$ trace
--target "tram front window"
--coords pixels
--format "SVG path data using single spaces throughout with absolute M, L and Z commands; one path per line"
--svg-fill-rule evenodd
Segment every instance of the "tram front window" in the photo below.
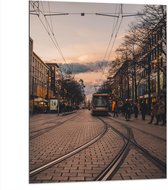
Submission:
M 99 107 L 106 107 L 108 105 L 107 100 L 106 98 L 100 97 L 94 97 L 93 100 L 93 105 Z

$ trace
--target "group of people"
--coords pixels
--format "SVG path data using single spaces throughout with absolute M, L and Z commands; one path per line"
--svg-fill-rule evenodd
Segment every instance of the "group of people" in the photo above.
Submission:
M 161 120 L 163 126 L 164 125 L 166 124 L 166 106 L 164 101 L 162 97 L 157 100 L 159 101 L 153 102 L 151 112 L 151 119 L 149 123 L 150 125 L 153 121 L 155 117 L 156 119 L 156 123 L 154 124 L 158 125 Z
M 119 112 L 120 113 L 125 117 L 126 121 L 129 121 L 131 117 L 131 114 L 134 114 L 134 118 L 138 118 L 139 113 L 141 113 L 142 119 L 144 121 L 148 112 L 151 116 L 151 120 L 150 118 L 149 124 L 151 124 L 155 117 L 156 121 L 155 124 L 158 125 L 160 121 L 163 124 L 161 125 L 165 125 L 166 121 L 166 107 L 165 102 L 163 99 L 163 97 L 159 97 L 156 101 L 152 103 L 151 108 L 151 112 L 145 100 L 146 99 L 144 99 L 139 102 L 134 102 L 134 103 L 128 100 L 122 103 L 117 100 L 113 100 L 112 103 L 112 107 L 113 117 L 118 117 Z

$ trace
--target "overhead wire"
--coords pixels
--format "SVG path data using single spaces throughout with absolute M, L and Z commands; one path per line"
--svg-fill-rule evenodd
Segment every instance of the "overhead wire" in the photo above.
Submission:
M 121 24 L 119 24 L 119 20 L 121 16 L 120 15 L 122 11 L 121 10 L 121 4 L 119 8 L 118 8 L 116 4 L 115 13 L 116 14 L 118 15 L 116 16 L 118 17 L 114 18 L 113 26 L 112 31 L 110 38 L 105 54 L 103 58 L 102 65 L 106 59 L 108 53 L 108 55 L 109 55 L 107 59 L 107 66 L 109 65 L 108 61 L 109 62 L 110 53 L 112 51 L 112 47 L 114 46 L 116 35 L 118 31 L 119 27 L 117 27 Z M 101 66 L 101 71 L 102 69 L 103 74 L 105 74 L 105 67 Z M 118 12 L 117 14 L 117 9 L 117 8 L 119 9 Z M 113 43 L 112 44 L 112 39 L 113 39 Z M 109 47 L 110 48 L 110 52 L 109 49 Z M 114 40 L 113 38 L 114 37 Z M 111 49 L 110 47 L 111 46 Z
M 114 47 L 115 42 L 119 32 L 119 28 L 120 29 L 123 18 L 123 14 L 122 3 L 121 5 L 119 14 L 119 18 L 120 20 L 118 24 L 117 22 L 118 25 L 116 27 L 116 31 L 113 42 L 111 46 L 111 49 L 110 49 L 107 61 L 109 62 L 110 57 L 113 49 Z
M 43 12 L 44 12 L 44 10 L 42 2 L 41 3 L 43 11 L 42 13 L 45 19 L 47 25 L 51 33 L 52 34 L 56 44 L 58 50 L 62 57 L 62 58 L 66 64 L 67 64 L 62 52 L 59 46 L 58 42 L 54 33 L 54 31 L 52 27 L 50 25 L 46 17 Z M 48 3 L 49 3 L 49 2 L 48 1 Z M 51 17 L 50 16 L 50 18 L 51 18 Z
M 116 19 L 114 18 L 113 26 L 112 29 L 113 29 L 111 35 L 110 34 L 110 39 L 106 50 L 105 54 L 103 58 L 103 60 L 105 60 L 107 53 L 111 43 L 114 33 L 115 29 L 114 24 L 115 26 L 115 21 Z M 116 7 L 115 12 L 116 14 L 117 8 L 117 4 Z M 118 21 L 118 16 L 117 18 Z
M 52 18 L 50 16 L 50 20 L 52 31 L 55 31 L 53 29 Z M 50 7 L 50 3 L 48 1 L 48 6 L 49 12 L 51 12 Z
M 37 7 L 39 12 L 37 14 L 37 9 L 35 15 L 37 15 L 51 39 L 61 56 L 68 68 L 71 72 L 73 69 L 73 65 L 70 66 L 66 61 L 64 56 L 59 46 L 58 42 L 54 33 L 54 30 L 51 17 L 55 15 L 62 15 L 77 14 L 81 14 L 81 16 L 84 16 L 86 14 L 94 14 L 104 16 L 109 16 L 114 17 L 113 28 L 112 32 L 110 36 L 110 39 L 107 46 L 102 62 L 98 65 L 103 72 L 104 73 L 103 63 L 107 58 L 107 65 L 109 64 L 109 60 L 111 56 L 112 51 L 120 29 L 122 23 L 123 17 L 132 16 L 136 16 L 134 15 L 125 15 L 130 13 L 126 13 L 125 12 L 123 16 L 123 7 L 122 3 L 119 8 L 119 12 L 117 14 L 117 4 L 114 13 L 68 13 L 52 12 L 51 13 L 49 1 L 48 4 L 48 12 L 44 10 L 43 4 L 41 1 L 41 5 L 43 10 L 42 12 L 39 7 Z M 45 25 L 40 17 L 40 13 L 43 15 L 46 23 L 46 27 Z M 33 7 L 36 6 L 35 3 L 34 4 L 32 0 L 33 6 Z M 49 15 L 50 23 L 49 22 L 47 18 Z M 111 49 L 110 47 L 111 45 Z
M 41 11 L 39 7 L 36 7 L 38 6 L 34 4 L 32 0 L 31 4 L 32 2 L 32 6 L 36 13 L 36 14 L 38 17 L 41 23 L 49 36 L 54 45 L 60 54 L 65 63 L 68 68 L 68 70 L 65 71 L 65 68 L 64 70 L 66 73 L 69 69 L 70 71 L 71 73 L 72 71 L 72 70 L 68 64 L 67 63 L 60 48 L 56 38 L 52 29 L 49 23 L 48 22 L 48 21 L 45 17 L 43 12 Z M 42 19 L 40 17 L 40 13 L 44 16 L 46 24 L 46 25 L 44 24 Z M 35 7 L 38 8 L 38 12 L 35 8 Z M 42 7 L 42 8 L 44 12 L 43 4 Z M 47 24 L 47 28 L 46 26 Z
M 53 27 L 51 26 L 50 25 L 45 15 L 44 14 L 45 10 L 44 12 L 44 8 L 42 2 L 41 3 L 43 11 L 43 15 L 45 19 L 47 26 L 48 24 L 49 30 L 50 30 L 55 41 L 55 43 L 59 52 L 61 56 L 64 61 L 65 64 L 68 68 L 68 70 L 66 70 L 63 68 L 65 72 L 69 72 L 72 73 L 73 69 L 71 64 L 71 66 L 68 64 L 67 63 L 61 49 L 60 48 L 57 40 L 55 35 Z M 50 19 L 52 23 L 51 15 L 50 18 Z M 49 5 L 49 3 L 48 1 L 48 7 Z M 49 11 L 50 11 L 50 7 L 49 7 Z
M 110 36 L 110 39 L 105 52 L 102 62 L 103 65 L 104 62 L 106 57 L 109 50 L 110 45 L 114 34 L 115 28 L 116 30 L 115 24 L 116 26 L 119 18 L 119 14 L 117 17 L 117 20 L 115 16 L 114 18 L 113 27 L 112 28 L 112 32 Z M 115 13 L 116 15 L 117 8 L 117 4 L 116 6 L 114 15 Z M 102 70 L 104 73 L 103 67 Z M 100 65 L 101 67 L 103 66 L 101 65 Z

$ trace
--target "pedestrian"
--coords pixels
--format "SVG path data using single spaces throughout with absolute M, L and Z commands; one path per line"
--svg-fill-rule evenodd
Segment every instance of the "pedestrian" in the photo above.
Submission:
M 114 113 L 113 117 L 117 116 L 118 118 L 118 112 L 119 110 L 118 105 L 118 101 L 116 99 L 114 107 Z
M 156 101 L 157 102 L 153 102 L 151 109 L 151 118 L 149 123 L 147 124 L 151 124 L 153 121 L 155 117 L 157 122 L 157 118 L 158 106 L 158 102 Z
M 112 102 L 112 107 L 111 105 L 112 109 L 112 113 L 114 113 L 115 103 L 116 103 L 114 99 Z
M 124 107 L 125 117 L 126 121 L 129 121 L 131 112 L 131 105 L 129 101 L 130 100 L 126 100 L 125 105 L 124 103 Z
M 62 106 L 62 112 L 65 112 L 65 103 L 63 101 Z
M 134 112 L 135 118 L 138 118 L 138 112 L 139 114 L 138 105 L 136 101 L 134 104 Z
M 142 119 L 145 120 L 145 118 L 147 110 L 147 105 L 144 99 L 141 103 L 140 108 L 142 116 Z
M 165 108 L 165 104 L 162 98 L 163 97 L 159 98 L 158 103 L 158 107 L 157 118 L 157 122 L 154 124 L 158 125 L 160 120 L 162 123 L 162 125 L 165 125 L 166 121 L 166 116 L 165 118 L 166 113 L 165 115 L 166 111 Z
M 124 108 L 123 104 L 124 106 L 123 101 L 120 101 L 119 105 L 118 103 L 119 113 L 123 114 L 121 115 L 124 116 Z

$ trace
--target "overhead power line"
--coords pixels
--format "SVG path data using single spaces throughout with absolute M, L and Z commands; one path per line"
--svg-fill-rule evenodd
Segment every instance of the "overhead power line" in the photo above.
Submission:
M 43 10 L 42 12 L 39 7 L 39 4 L 36 3 L 39 1 L 31 1 L 32 3 L 33 10 L 30 11 L 30 14 L 38 16 L 39 19 L 53 43 L 56 48 L 70 71 L 72 71 L 72 67 L 70 67 L 69 63 L 68 65 L 63 54 L 59 46 L 58 42 L 54 33 L 54 31 L 52 23 L 52 16 L 71 15 L 79 15 L 83 16 L 88 15 L 92 15 L 103 16 L 112 17 L 115 19 L 116 19 L 113 25 L 113 29 L 111 35 L 110 34 L 110 39 L 107 46 L 104 57 L 103 58 L 102 64 L 99 65 L 101 68 L 107 57 L 107 61 L 108 63 L 110 58 L 115 42 L 117 37 L 122 23 L 123 18 L 128 17 L 136 16 L 140 16 L 144 14 L 136 13 L 137 14 L 129 13 L 123 13 L 123 5 L 121 4 L 118 13 L 117 10 L 117 6 L 116 4 L 116 9 L 114 13 L 94 13 L 84 12 L 80 13 L 78 12 L 72 13 L 74 12 L 69 13 L 59 12 L 52 12 L 51 13 L 49 1 L 48 4 L 48 10 L 50 11 L 46 11 L 44 10 L 42 2 L 41 1 L 41 5 Z M 41 14 L 44 18 L 46 23 L 46 25 L 44 24 L 42 19 L 40 17 Z M 47 18 L 48 17 L 50 17 L 50 24 Z M 111 49 L 110 47 L 111 45 Z
M 119 18 L 115 28 L 116 28 L 115 32 L 116 31 L 113 42 L 111 46 L 111 49 L 110 49 L 107 61 L 109 61 L 111 55 L 115 42 L 118 35 L 119 29 L 120 29 L 123 18 L 123 8 L 121 3 L 119 11 Z
M 123 19 L 123 18 L 127 17 L 138 16 L 144 15 L 145 14 L 137 13 L 136 14 L 130 13 L 123 13 L 123 5 L 121 4 L 120 6 L 119 13 L 116 12 L 112 15 L 118 14 L 117 20 L 115 24 L 113 26 L 113 30 L 111 35 L 110 38 L 105 54 L 103 58 L 102 65 L 103 63 L 106 59 L 108 53 L 107 63 L 108 62 L 109 62 L 110 57 L 113 49 L 114 47 L 115 42 L 117 38 L 119 32 Z M 104 16 L 104 15 L 105 14 L 101 15 Z M 112 38 L 113 39 L 113 43 L 112 40 Z M 110 44 L 111 45 L 111 49 L 110 46 Z M 109 49 L 109 47 L 110 48 L 110 52 Z M 108 52 L 108 50 L 109 51 L 109 55 Z M 114 40 L 113 38 L 114 37 Z M 104 73 L 104 70 L 103 71 Z
M 42 14 L 44 17 L 47 25 L 53 37 L 57 48 L 62 58 L 66 64 L 67 64 L 67 63 L 60 48 L 57 40 L 55 36 L 53 28 L 52 29 L 48 21 L 43 12 L 44 12 L 44 10 L 42 2 L 41 1 L 41 5 L 43 10 Z M 51 17 L 50 18 L 51 20 Z
M 106 14 L 98 13 L 94 13 L 97 15 L 103 16 L 114 17 L 118 18 L 120 16 L 117 16 L 113 14 Z
M 69 13 L 47 13 L 43 15 L 46 16 L 58 16 L 65 15 L 69 15 Z
M 51 27 L 47 19 L 44 15 L 43 10 L 44 12 L 43 4 L 42 7 L 43 11 L 41 11 L 38 5 L 33 3 L 32 1 L 31 4 L 32 2 L 32 6 L 35 12 L 36 13 L 32 14 L 38 16 L 39 19 L 44 28 L 49 36 L 54 45 L 58 51 L 67 67 L 68 67 L 68 72 L 71 72 L 72 74 L 72 69 L 68 63 L 67 65 L 67 63 L 60 48 L 57 40 L 54 34 L 54 32 L 52 26 Z M 40 17 L 41 14 L 44 18 L 46 23 L 46 26 L 43 21 Z M 65 72 L 67 72 L 67 70 L 64 69 Z

